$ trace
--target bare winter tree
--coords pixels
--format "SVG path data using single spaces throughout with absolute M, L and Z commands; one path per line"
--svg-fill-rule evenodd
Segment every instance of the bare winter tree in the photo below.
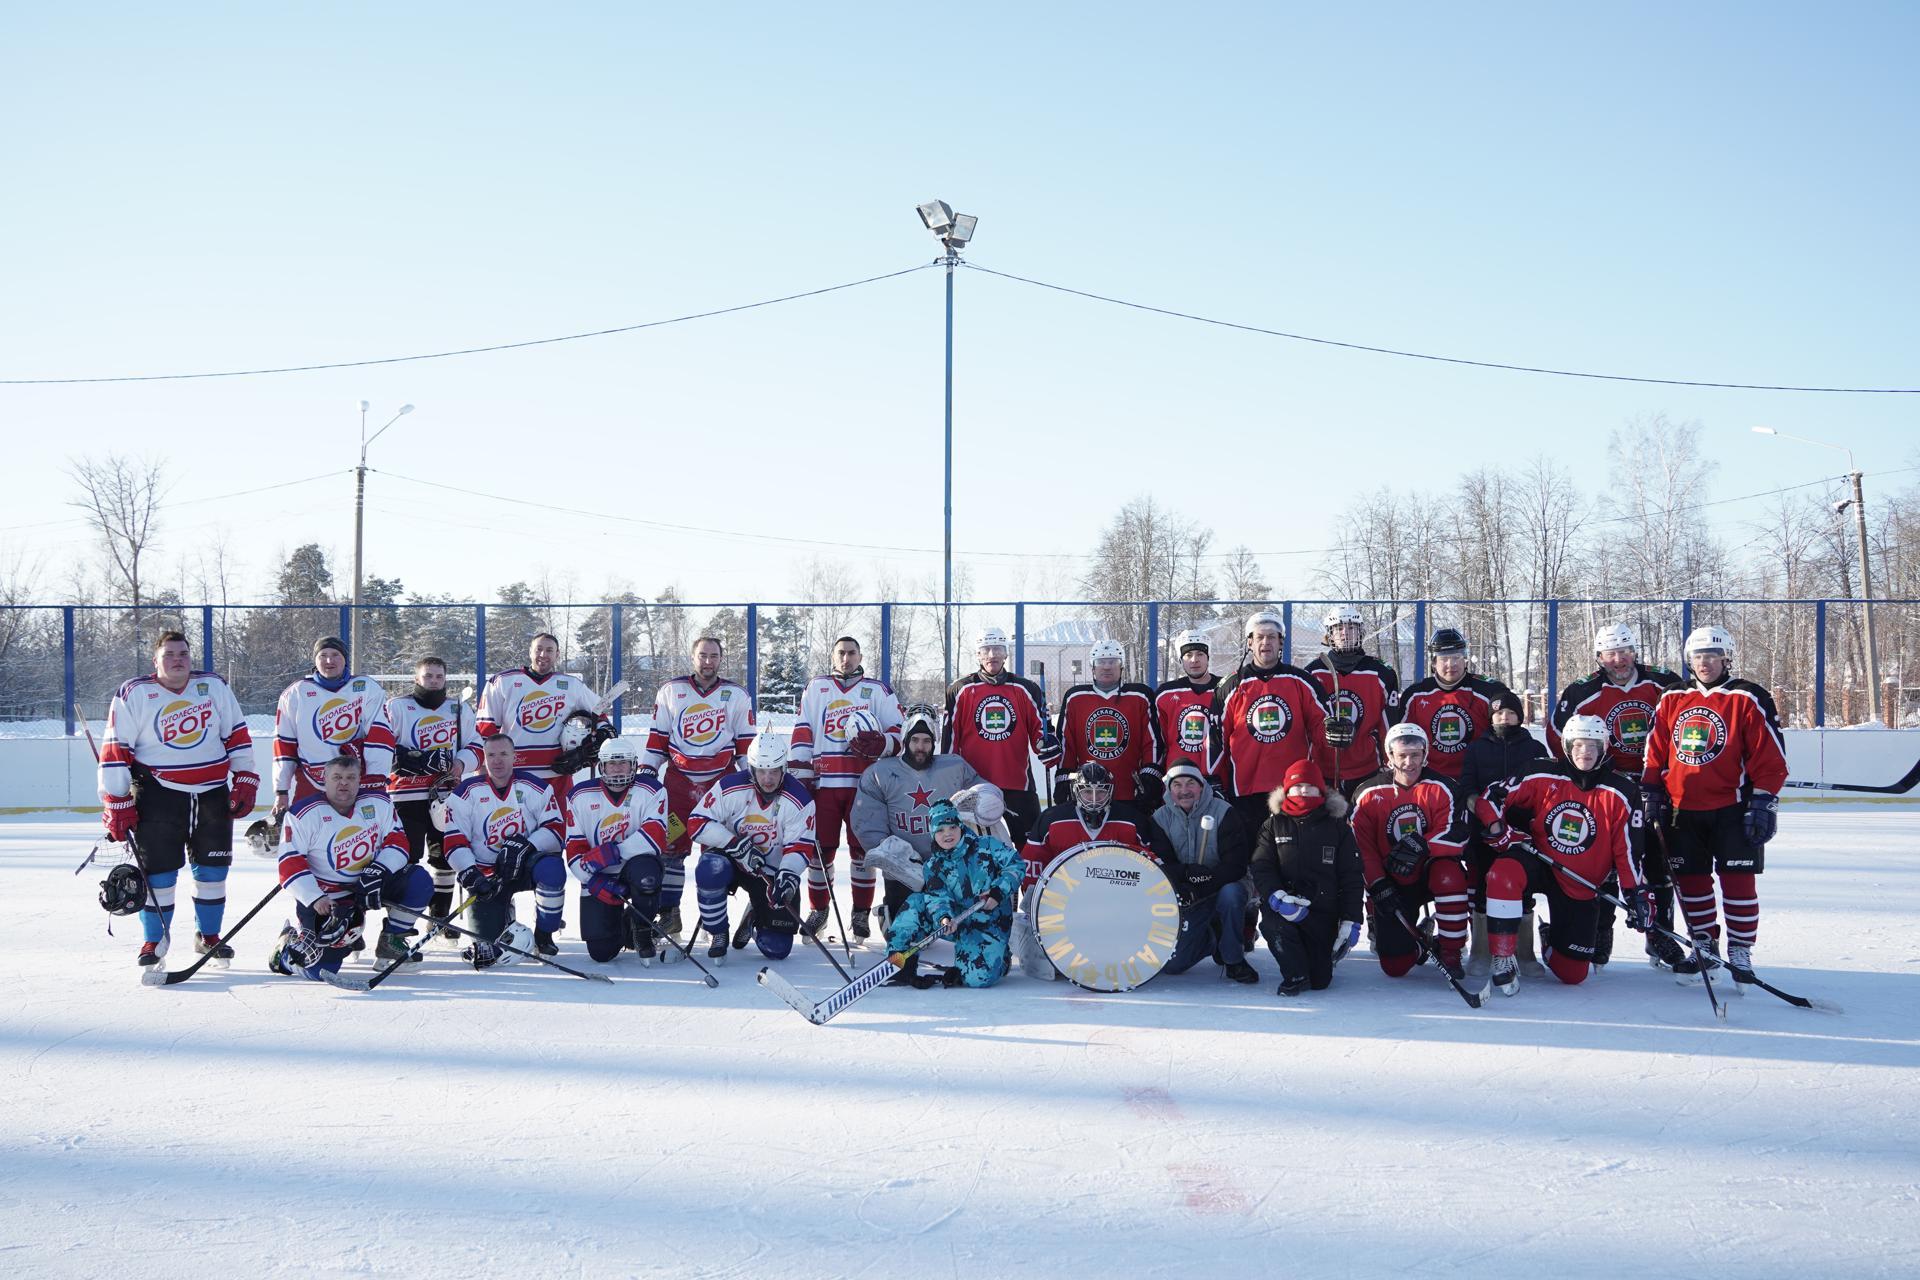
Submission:
M 1160 506 L 1151 496 L 1143 495 L 1131 499 L 1115 516 L 1101 538 L 1080 585 L 1089 599 L 1112 601 L 1210 601 L 1216 598 L 1205 555 L 1214 535 L 1212 529 Z M 1135 664 L 1141 664 L 1147 648 L 1147 614 L 1144 608 L 1108 607 L 1095 610 L 1111 634 L 1124 643 Z
M 1672 598 L 1711 594 L 1724 568 L 1724 554 L 1699 511 L 1715 464 L 1701 455 L 1698 422 L 1674 424 L 1663 414 L 1637 417 L 1609 436 L 1610 484 L 1601 509 L 1621 527 L 1617 538 L 1610 540 L 1609 577 L 1623 591 L 1639 598 Z
M 88 456 L 70 460 L 67 473 L 81 491 L 72 504 L 84 511 L 102 542 L 112 585 L 125 589 L 131 610 L 131 624 L 135 650 L 141 647 L 141 615 L 143 600 L 143 567 L 156 535 L 156 516 L 164 494 L 164 464 L 156 458 L 137 459 L 115 454 L 98 461 Z

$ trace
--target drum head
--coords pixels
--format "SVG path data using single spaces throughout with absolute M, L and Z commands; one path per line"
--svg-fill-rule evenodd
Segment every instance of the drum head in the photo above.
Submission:
M 1118 844 L 1090 843 L 1067 851 L 1055 857 L 1039 880 L 1032 910 L 1035 932 L 1058 973 L 1085 989 L 1117 993 L 1140 987 L 1157 975 L 1170 957 L 1179 935 L 1179 908 L 1170 881 L 1152 858 Z

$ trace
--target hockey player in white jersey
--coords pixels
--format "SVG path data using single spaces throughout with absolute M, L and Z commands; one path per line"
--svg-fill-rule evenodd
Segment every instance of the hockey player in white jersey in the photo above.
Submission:
M 432 893 L 432 878 L 424 868 L 411 863 L 405 835 L 388 796 L 379 790 L 361 788 L 362 768 L 358 756 L 346 751 L 322 765 L 322 794 L 302 799 L 285 815 L 277 848 L 279 883 L 295 897 L 296 922 L 284 926 L 270 969 L 290 976 L 296 972 L 319 982 L 321 971 L 337 972 L 359 938 L 368 912 L 384 909 L 385 919 L 375 953 L 378 961 L 396 961 L 410 954 L 405 938 Z
M 98 771 L 98 787 L 108 839 L 133 848 L 143 876 L 142 942 L 137 961 L 143 967 L 158 966 L 167 951 L 179 872 L 191 862 L 197 951 L 223 967 L 235 954 L 222 939 L 226 881 L 231 862 L 233 818 L 253 811 L 259 780 L 250 734 L 236 698 L 224 680 L 213 672 L 192 672 L 188 642 L 179 631 L 161 634 L 153 648 L 154 674 L 129 680 L 116 692 L 109 705 Z
M 403 825 L 414 863 L 424 860 L 433 877 L 434 891 L 429 913 L 444 918 L 452 904 L 453 872 L 445 856 L 442 832 L 431 820 L 431 794 L 436 785 L 450 786 L 459 780 L 464 755 L 479 744 L 473 714 L 466 704 L 447 696 L 445 660 L 429 655 L 416 663 L 414 687 L 408 693 L 390 697 L 386 709 L 395 741 L 393 770 L 388 779 L 388 794 Z
M 604 963 L 616 959 L 623 947 L 630 944 L 643 965 L 650 964 L 658 948 L 653 919 L 657 911 L 667 819 L 665 789 L 655 776 L 639 772 L 645 738 L 624 735 L 602 743 L 597 752 L 598 777 L 575 788 L 568 800 L 569 820 L 565 856 L 569 872 L 580 883 L 579 918 L 581 935 L 593 960 Z
M 850 817 L 850 830 L 870 852 L 868 857 L 885 875 L 885 902 L 889 916 L 899 911 L 912 891 L 917 890 L 920 867 L 933 848 L 929 814 L 933 803 L 992 791 L 990 802 L 1005 805 L 998 790 L 984 783 L 973 767 L 957 754 L 935 754 L 939 736 L 938 713 L 931 707 L 917 705 L 904 713 L 902 754 L 877 762 L 861 775 Z M 978 816 L 970 802 L 962 820 Z M 1002 816 L 994 811 L 987 817 L 987 826 Z
M 805 787 L 786 772 L 789 747 L 785 735 L 763 730 L 747 747 L 747 769 L 721 777 L 700 800 L 687 827 L 700 852 L 695 872 L 701 926 L 711 935 L 707 954 L 715 963 L 723 963 L 729 946 L 727 898 L 735 888 L 744 888 L 749 898 L 751 937 L 763 956 L 776 961 L 789 955 L 800 924 L 798 914 L 801 878 L 814 853 L 814 807 Z
M 817 932 L 826 922 L 837 851 L 844 825 L 850 859 L 851 931 L 856 939 L 866 939 L 871 931 L 869 920 L 875 889 L 875 876 L 865 865 L 865 848 L 849 820 L 860 776 L 878 759 L 899 755 L 904 712 L 897 696 L 885 682 L 864 675 L 860 642 L 850 636 L 840 636 L 832 647 L 832 673 L 810 681 L 800 700 L 798 721 L 792 732 L 789 771 L 806 783 L 814 798 L 817 858 L 808 868 L 809 929 Z
M 349 674 L 345 644 L 331 635 L 316 641 L 313 651 L 314 670 L 291 683 L 279 697 L 275 715 L 273 820 L 278 823 L 292 803 L 321 792 L 321 767 L 345 749 L 362 757 L 362 786 L 384 789 L 392 764 L 394 739 L 386 713 L 384 692 L 374 679 Z
M 754 734 L 756 714 L 747 689 L 718 675 L 724 651 L 718 638 L 702 635 L 691 647 L 692 673 L 666 681 L 657 692 L 643 769 L 656 773 L 666 787 L 669 809 L 667 845 L 661 889 L 661 928 L 670 935 L 680 933 L 687 858 L 691 846 L 688 825 L 697 804 L 715 782 L 738 767 Z
M 496 733 L 483 743 L 482 772 L 463 781 L 448 798 L 450 830 L 446 832 L 447 855 L 461 889 L 476 897 L 472 912 L 473 930 L 481 936 L 466 953 L 476 969 L 486 968 L 513 954 L 492 946 L 508 926 L 512 895 L 531 889 L 536 907 L 534 944 L 542 954 L 558 954 L 552 935 L 561 928 L 566 872 L 561 855 L 565 826 L 551 786 L 537 777 L 516 770 L 514 741 L 506 733 Z
M 535 635 L 529 645 L 529 664 L 490 676 L 479 700 L 476 731 L 482 740 L 493 734 L 506 734 L 515 744 L 517 769 L 548 784 L 564 808 L 573 774 L 555 766 L 562 753 L 561 735 L 568 718 L 578 715 L 590 718 L 595 723 L 590 751 L 614 734 L 610 722 L 598 711 L 600 696 L 577 677 L 557 671 L 559 648 L 557 637 L 545 632 Z M 481 752 L 476 746 L 468 749 L 477 766 Z

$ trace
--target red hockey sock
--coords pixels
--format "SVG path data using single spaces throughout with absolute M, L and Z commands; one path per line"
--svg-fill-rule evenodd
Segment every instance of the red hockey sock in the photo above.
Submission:
M 1756 875 L 1750 872 L 1722 872 L 1718 875 L 1728 944 L 1752 947 L 1757 937 L 1759 914 Z
M 1716 906 L 1716 898 L 1713 877 L 1709 875 L 1682 874 L 1674 877 L 1677 889 L 1690 933 L 1696 936 L 1704 936 L 1717 944 L 1720 934 Z

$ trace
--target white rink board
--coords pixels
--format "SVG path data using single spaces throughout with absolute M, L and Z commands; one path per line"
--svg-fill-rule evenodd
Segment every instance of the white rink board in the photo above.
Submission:
M 1635 963 L 1636 938 L 1604 975 L 1578 990 L 1537 979 L 1473 1012 L 1430 969 L 1390 982 L 1364 951 L 1342 964 L 1331 992 L 1283 1002 L 1264 953 L 1259 987 L 1235 988 L 1211 965 L 1111 997 L 1013 976 L 990 992 L 882 990 L 825 1028 L 812 1027 L 752 982 L 753 964 L 739 953 L 710 992 L 680 966 L 642 971 L 625 958 L 612 988 L 529 967 L 475 975 L 445 955 L 365 996 L 268 975 L 263 954 L 283 914 L 276 903 L 239 937 L 236 967 L 157 991 L 136 984 L 134 922 L 107 939 L 89 873 L 72 875 L 97 826 L 87 819 L 0 821 L 0 876 L 11 987 L 0 1022 L 0 1269 L 17 1276 L 861 1276 L 1530 1275 L 1912 1275 L 1920 1190 L 1920 814 L 1897 808 L 1838 805 L 1789 809 L 1762 882 L 1761 969 L 1783 986 L 1842 1005 L 1843 1015 L 1801 1011 L 1755 992 L 1716 1025 L 1703 995 Z M 268 865 L 240 857 L 230 921 L 270 886 Z M 802 948 L 783 970 L 816 996 L 834 982 L 824 961 Z M 570 930 L 562 959 L 589 965 Z

